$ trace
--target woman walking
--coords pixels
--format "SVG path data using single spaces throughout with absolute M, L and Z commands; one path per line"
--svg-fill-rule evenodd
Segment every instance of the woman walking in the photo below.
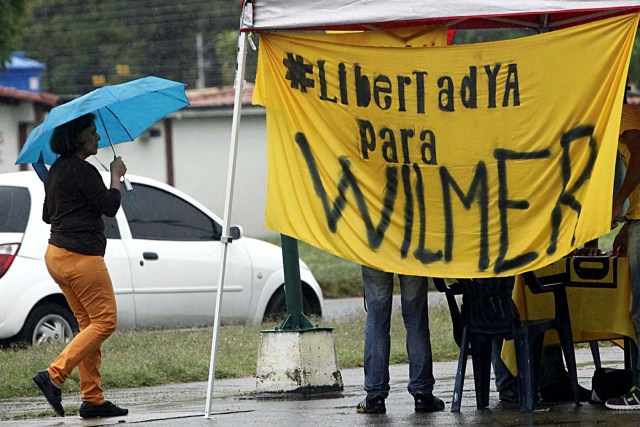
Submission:
M 118 407 L 105 399 L 101 383 L 101 344 L 115 331 L 117 324 L 117 311 L 115 297 L 110 276 L 104 261 L 106 245 L 102 215 L 114 217 L 120 206 L 120 178 L 126 173 L 126 165 L 118 156 L 110 165 L 111 179 L 110 188 L 106 187 L 97 169 L 85 159 L 97 153 L 99 137 L 96 131 L 94 114 L 87 114 L 55 128 L 50 144 L 53 151 L 60 155 L 49 170 L 45 183 L 45 199 L 43 209 L 43 220 L 52 226 L 45 258 L 47 269 L 62 291 L 78 322 L 80 331 L 46 370 L 38 372 L 33 379 L 58 416 L 64 416 L 61 395 L 61 388 L 76 365 L 79 371 L 82 403 L 78 414 L 83 418 L 122 416 L 128 414 L 128 410 Z

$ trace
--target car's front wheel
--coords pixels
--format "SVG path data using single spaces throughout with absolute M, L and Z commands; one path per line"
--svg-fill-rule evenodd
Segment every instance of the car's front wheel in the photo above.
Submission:
M 17 338 L 17 342 L 33 345 L 38 345 L 50 342 L 59 342 L 68 343 L 79 330 L 77 322 L 73 314 L 69 308 L 53 302 L 48 302 L 37 305 L 28 316 L 22 329 Z

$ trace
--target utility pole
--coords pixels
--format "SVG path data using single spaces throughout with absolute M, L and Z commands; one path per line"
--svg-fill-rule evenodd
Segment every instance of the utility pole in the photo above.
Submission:
M 204 51 L 203 42 L 203 38 L 202 33 L 197 33 L 196 38 L 197 57 L 198 73 L 198 78 L 196 84 L 196 88 L 200 89 L 205 87 L 204 62 L 204 56 L 203 49 Z

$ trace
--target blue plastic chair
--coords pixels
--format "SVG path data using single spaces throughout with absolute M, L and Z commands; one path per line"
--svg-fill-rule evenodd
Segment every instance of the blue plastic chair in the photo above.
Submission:
M 540 282 L 533 272 L 523 274 L 526 285 L 535 293 L 554 292 L 555 318 L 531 321 L 521 320 L 511 297 L 515 281 L 514 277 L 474 279 L 460 279 L 454 284 L 447 286 L 442 279 L 434 279 L 435 287 L 446 295 L 452 319 L 455 339 L 460 348 L 458 364 L 451 407 L 451 412 L 459 412 L 460 408 L 467 360 L 468 356 L 472 357 L 477 409 L 485 409 L 489 404 L 489 399 L 492 347 L 493 340 L 515 340 L 516 362 L 518 371 L 519 405 L 521 412 L 532 412 L 538 400 L 537 386 L 542 354 L 544 333 L 550 329 L 555 329 L 559 335 L 569 374 L 575 404 L 580 407 L 580 400 L 573 343 L 565 285 L 567 277 L 563 275 L 546 278 L 544 283 Z M 462 295 L 462 305 L 459 309 L 454 295 Z

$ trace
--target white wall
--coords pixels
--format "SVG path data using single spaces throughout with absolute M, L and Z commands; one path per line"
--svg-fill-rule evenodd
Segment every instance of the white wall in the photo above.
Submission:
M 231 132 L 231 116 L 221 117 L 187 118 L 174 121 L 174 144 L 175 186 L 196 198 L 222 217 L 226 193 Z M 270 233 L 264 229 L 267 183 L 266 126 L 264 113 L 257 115 L 242 115 L 240 128 L 231 219 L 232 224 L 241 224 L 247 236 L 262 237 Z
M 17 105 L 0 104 L 0 173 L 18 171 L 19 167 L 14 164 L 19 152 L 19 142 L 18 127 L 20 122 L 32 122 L 34 119 L 34 108 L 32 102 L 21 102 Z
M 146 176 L 166 183 L 166 172 L 164 134 L 159 137 L 153 138 L 138 138 L 133 142 L 129 142 L 117 144 L 114 147 L 116 154 L 122 158 L 127 166 L 129 173 L 137 175 Z M 96 157 L 108 170 L 110 162 L 113 160 L 114 154 L 112 148 L 108 147 L 100 149 Z M 103 168 L 95 159 L 92 163 L 101 170 Z

